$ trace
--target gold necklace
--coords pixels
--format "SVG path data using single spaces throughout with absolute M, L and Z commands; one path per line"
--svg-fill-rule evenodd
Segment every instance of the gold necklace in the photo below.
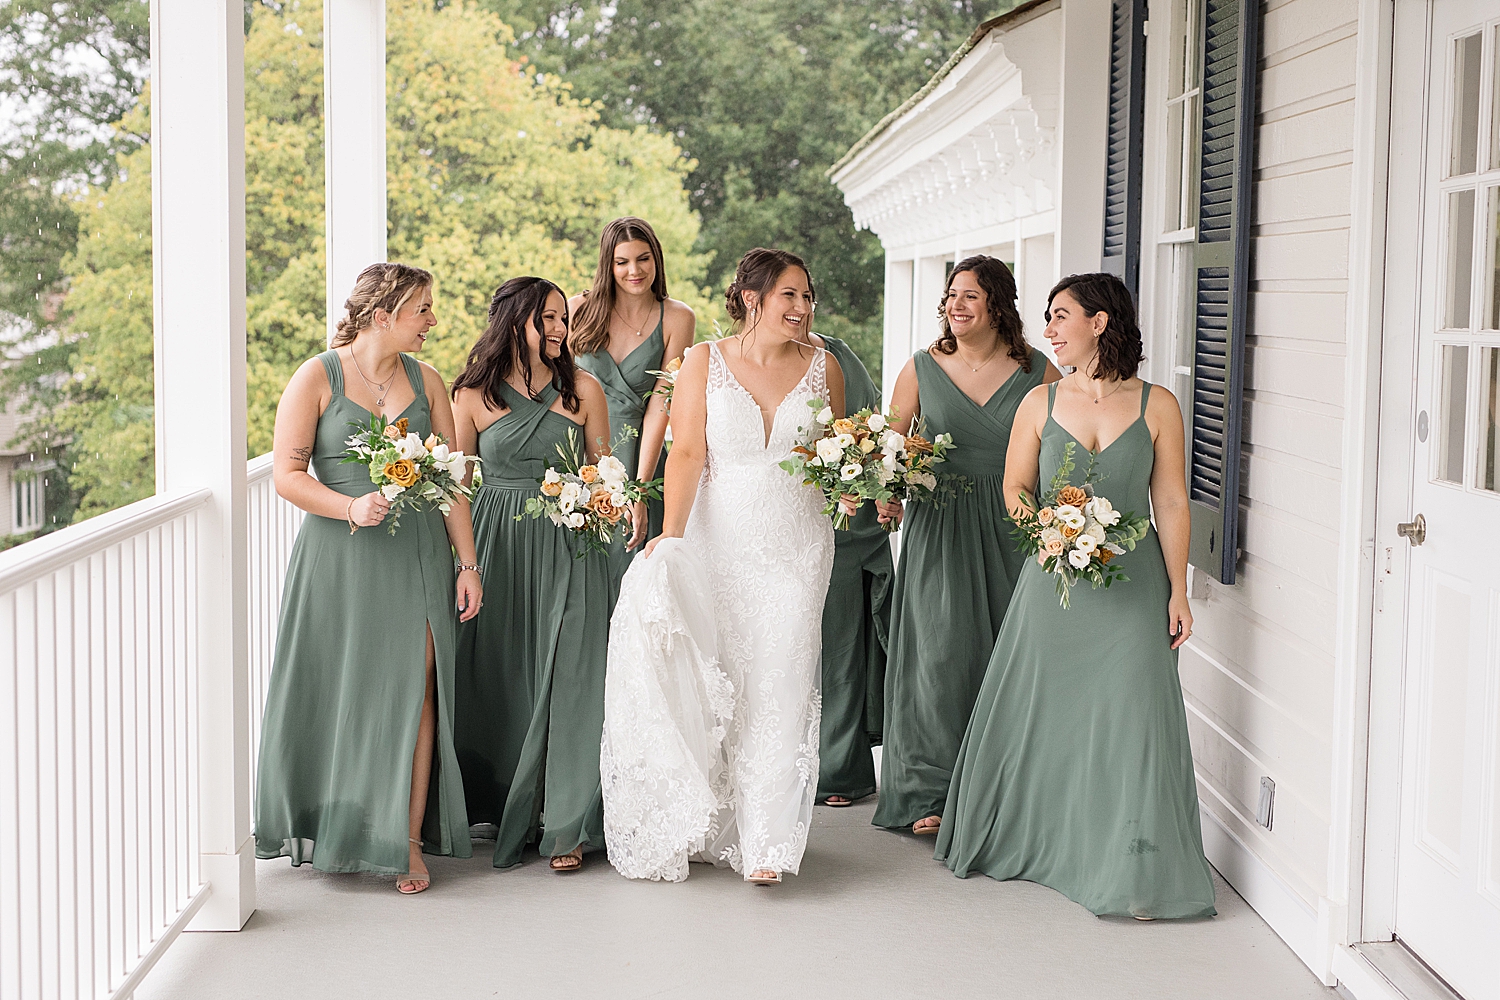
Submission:
M 1108 398 L 1122 389 L 1128 380 L 1122 380 L 1116 383 L 1115 388 L 1104 394 L 1098 397 L 1094 397 L 1079 386 L 1077 390 L 1084 394 L 1090 398 L 1092 402 L 1096 405 L 1104 399 Z
M 645 321 L 637 330 L 633 331 L 633 335 L 639 338 L 644 335 L 645 330 L 649 322 L 650 309 L 648 308 Z M 614 314 L 629 328 L 633 325 L 625 318 L 616 305 L 613 310 Z
M 1001 351 L 1001 345 L 997 344 L 987 359 L 977 367 L 972 366 L 963 356 L 962 352 L 955 339 L 955 351 L 961 362 L 966 367 L 970 369 L 971 373 L 977 373 L 989 364 Z

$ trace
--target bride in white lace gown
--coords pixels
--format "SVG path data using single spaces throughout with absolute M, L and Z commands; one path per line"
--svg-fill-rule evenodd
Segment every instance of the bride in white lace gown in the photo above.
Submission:
M 818 495 L 778 467 L 814 415 L 808 401 L 821 399 L 843 414 L 843 377 L 834 358 L 807 343 L 814 293 L 803 261 L 788 252 L 759 249 L 746 255 L 726 296 L 738 335 L 690 349 L 675 384 L 671 413 L 673 442 L 666 467 L 664 531 L 634 562 L 624 578 L 611 626 L 601 761 L 607 846 L 611 863 L 627 878 L 685 880 L 690 859 L 731 866 L 752 882 L 769 885 L 798 870 L 807 840 L 818 775 L 821 619 L 834 556 L 833 530 Z

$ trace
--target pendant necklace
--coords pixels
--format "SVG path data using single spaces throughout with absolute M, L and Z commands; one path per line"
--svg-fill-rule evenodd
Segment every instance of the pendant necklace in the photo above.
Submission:
M 633 331 L 633 335 L 638 338 L 643 336 L 647 325 L 649 324 L 649 316 L 650 310 L 648 309 L 645 322 L 641 325 L 639 329 Z M 633 325 L 627 322 L 617 306 L 614 310 L 615 315 L 626 325 L 627 329 Z
M 350 349 L 351 357 L 354 361 L 357 372 L 367 387 L 376 398 L 376 410 L 383 408 L 388 388 L 393 381 L 396 374 L 394 370 L 392 376 L 383 383 L 377 382 L 372 384 L 370 380 L 363 372 L 352 343 Z
M 989 364 L 1001 351 L 1001 347 L 997 344 L 987 359 L 976 367 L 969 364 L 955 344 L 955 351 L 961 362 L 973 373 L 977 373 Z
M 1121 380 L 1116 384 L 1115 388 L 1104 394 L 1098 397 L 1093 397 L 1092 394 L 1084 393 L 1090 396 L 1092 402 L 1096 405 L 1104 399 L 1108 398 L 1120 390 L 1125 384 L 1125 380 Z

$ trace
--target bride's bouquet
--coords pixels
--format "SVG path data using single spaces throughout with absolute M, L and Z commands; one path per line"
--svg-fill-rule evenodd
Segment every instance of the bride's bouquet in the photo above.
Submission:
M 392 504 L 387 518 L 388 532 L 394 536 L 403 510 L 425 511 L 435 507 L 447 516 L 457 499 L 472 497 L 472 488 L 462 483 L 468 464 L 479 465 L 480 459 L 450 449 L 440 434 L 432 433 L 425 440 L 409 430 L 406 417 L 390 423 L 383 415 L 372 415 L 368 427 L 352 421 L 350 426 L 360 429 L 348 438 L 341 464 L 357 463 L 368 466 L 371 481 Z
M 596 464 L 580 464 L 577 431 L 569 430 L 567 446 L 557 445 L 561 466 L 548 468 L 540 482 L 540 495 L 528 498 L 523 512 L 515 519 L 546 517 L 556 525 L 570 530 L 585 543 L 576 554 L 580 558 L 589 551 L 604 553 L 614 538 L 628 530 L 626 516 L 637 501 L 660 497 L 661 479 L 646 481 L 630 479 L 625 465 L 611 454 L 603 455 Z
M 833 516 L 835 529 L 847 529 L 849 518 L 839 501 L 846 495 L 885 503 L 897 497 L 917 499 L 936 495 L 941 486 L 932 466 L 942 461 L 951 444 L 951 435 L 940 435 L 930 442 L 918 435 L 903 436 L 890 427 L 888 417 L 867 407 L 849 417 L 837 418 L 821 398 L 807 403 L 814 412 L 812 426 L 803 429 L 806 437 L 779 466 L 818 490 L 825 502 L 825 514 Z M 896 524 L 887 522 L 886 531 L 894 530 Z
M 1085 471 L 1083 486 L 1072 485 L 1075 444 L 1066 443 L 1063 458 L 1037 508 L 1033 498 L 1022 492 L 1021 499 L 1028 509 L 1019 517 L 1008 517 L 1019 548 L 1027 555 L 1035 554 L 1042 570 L 1054 575 L 1061 608 L 1068 609 L 1071 588 L 1079 579 L 1087 579 L 1095 589 L 1130 580 L 1112 559 L 1134 549 L 1150 527 L 1149 518 L 1115 510 L 1109 499 L 1099 494 L 1093 481 L 1093 459 Z

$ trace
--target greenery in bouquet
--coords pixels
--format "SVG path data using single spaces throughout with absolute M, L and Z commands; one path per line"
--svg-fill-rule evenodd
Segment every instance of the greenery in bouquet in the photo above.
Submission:
M 1082 486 L 1072 484 L 1075 446 L 1071 441 L 1065 445 L 1063 460 L 1040 498 L 1034 498 L 1023 492 L 1021 498 L 1026 508 L 1019 517 L 1010 517 L 1012 532 L 1023 554 L 1033 555 L 1044 572 L 1054 575 L 1061 608 L 1069 608 L 1071 588 L 1080 580 L 1088 580 L 1094 589 L 1129 580 L 1114 558 L 1134 549 L 1150 528 L 1149 518 L 1115 510 L 1109 499 L 1098 492 L 1093 477 L 1095 455 L 1091 455 Z
M 540 482 L 540 495 L 528 498 L 523 512 L 515 519 L 547 517 L 554 524 L 572 531 L 584 544 L 575 553 L 579 558 L 591 551 L 604 554 L 615 537 L 625 537 L 630 528 L 629 513 L 636 502 L 661 496 L 661 478 L 647 481 L 630 479 L 623 463 L 611 453 L 603 454 L 595 464 L 582 464 L 577 430 L 569 430 L 567 445 L 558 444 L 559 465 L 548 468 Z M 627 426 L 622 433 L 635 434 L 634 428 Z
M 472 488 L 463 484 L 468 464 L 479 465 L 480 459 L 450 449 L 442 436 L 434 433 L 424 439 L 409 430 L 406 417 L 390 422 L 382 415 L 372 415 L 368 425 L 350 422 L 358 430 L 347 439 L 341 464 L 367 465 L 371 481 L 392 504 L 386 520 L 388 533 L 395 535 L 404 510 L 423 511 L 435 508 L 447 516 L 458 499 L 472 497 Z
M 647 374 L 657 376 L 658 381 L 666 383 L 663 388 L 654 388 L 645 395 L 648 400 L 651 395 L 658 395 L 662 397 L 666 410 L 670 412 L 672 398 L 675 387 L 675 382 L 682 367 L 682 358 L 674 358 L 666 364 L 665 370 L 648 370 Z

